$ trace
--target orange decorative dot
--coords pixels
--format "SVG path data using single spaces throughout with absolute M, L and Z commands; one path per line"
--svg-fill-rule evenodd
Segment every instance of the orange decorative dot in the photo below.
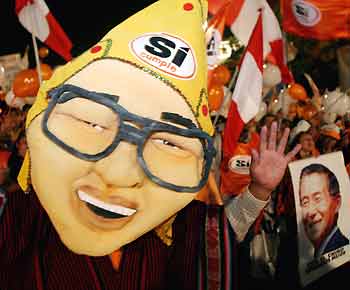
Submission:
M 193 10 L 194 7 L 192 3 L 185 3 L 183 7 L 185 11 L 189 11 Z
M 92 48 L 90 50 L 91 53 L 95 53 L 99 52 L 102 48 L 102 46 L 98 45 L 96 46 L 95 46 Z
M 209 111 L 207 106 L 205 105 L 203 105 L 202 108 L 202 112 L 204 116 L 207 116 L 208 115 L 208 111 Z

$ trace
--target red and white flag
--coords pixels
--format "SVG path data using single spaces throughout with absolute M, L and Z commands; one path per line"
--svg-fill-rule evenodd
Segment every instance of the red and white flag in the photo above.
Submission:
M 260 14 L 260 9 L 262 12 L 263 32 L 264 44 L 263 42 L 264 59 L 273 59 L 275 64 L 280 68 L 282 76 L 282 81 L 285 83 L 290 83 L 294 81 L 292 75 L 287 66 L 284 49 L 283 38 L 279 23 L 274 13 L 266 0 L 229 0 L 230 2 L 228 9 L 230 11 L 226 17 L 226 23 L 230 28 L 233 34 L 239 39 L 242 44 L 247 45 L 257 20 Z M 214 13 L 218 8 L 219 4 L 219 0 L 211 0 L 209 3 L 209 9 L 210 13 Z M 221 1 L 222 5 L 228 3 Z
M 230 156 L 232 156 L 244 125 L 250 121 L 258 113 L 262 97 L 263 75 L 263 29 L 262 12 L 258 17 L 258 18 L 241 63 L 240 70 L 232 96 L 232 100 L 229 111 L 223 137 L 223 148 L 224 162 L 227 163 Z
M 216 15 L 223 6 L 226 6 L 226 15 L 225 22 L 228 27 L 230 27 L 233 22 L 238 16 L 245 2 L 245 0 L 209 0 L 208 3 L 208 12 L 212 15 Z M 256 0 L 251 0 L 254 1 Z
M 72 47 L 72 44 L 70 40 L 59 24 L 53 16 L 50 11 L 44 0 L 16 0 L 16 12 L 18 16 L 20 22 L 29 32 L 34 34 L 37 38 L 48 46 L 53 50 L 60 55 L 67 61 L 71 60 L 72 58 L 70 51 Z

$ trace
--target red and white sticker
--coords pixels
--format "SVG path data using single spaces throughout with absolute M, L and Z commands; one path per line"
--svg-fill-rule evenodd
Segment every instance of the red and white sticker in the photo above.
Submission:
M 230 159 L 228 165 L 230 170 L 235 173 L 239 174 L 243 174 L 248 175 L 250 170 L 251 158 L 251 156 L 249 155 L 236 155 Z
M 164 33 L 153 33 L 149 34 L 145 34 L 137 38 L 130 42 L 130 48 L 133 54 L 140 60 L 145 63 L 150 65 L 166 74 L 179 79 L 191 79 L 195 76 L 197 67 L 194 52 L 190 45 L 180 38 Z
M 301 0 L 293 0 L 292 5 L 293 13 L 296 19 L 300 24 L 305 26 L 310 27 L 314 26 L 320 22 L 321 18 L 321 13 L 319 9 L 316 6 L 309 2 Z

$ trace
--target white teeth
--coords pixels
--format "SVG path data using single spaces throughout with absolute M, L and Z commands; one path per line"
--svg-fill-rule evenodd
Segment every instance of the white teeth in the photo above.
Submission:
M 80 190 L 78 190 L 78 194 L 79 198 L 83 201 L 94 205 L 95 206 L 111 212 L 126 216 L 130 216 L 136 212 L 136 210 L 118 205 L 117 205 L 106 203 L 95 198 Z

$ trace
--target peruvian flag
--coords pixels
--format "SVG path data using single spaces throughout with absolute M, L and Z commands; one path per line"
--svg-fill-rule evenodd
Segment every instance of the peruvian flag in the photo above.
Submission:
M 282 81 L 285 83 L 292 83 L 294 80 L 292 75 L 287 66 L 287 62 L 285 56 L 283 38 L 279 23 L 274 13 L 266 0 L 239 0 L 240 11 L 236 15 L 236 17 L 231 19 L 230 27 L 233 34 L 245 45 L 247 45 L 257 19 L 260 14 L 260 10 L 262 11 L 263 33 L 264 42 L 263 45 L 264 59 L 273 59 L 274 64 L 278 66 L 282 75 Z
M 242 44 L 247 45 L 257 20 L 262 11 L 263 32 L 264 44 L 263 42 L 264 59 L 267 59 L 271 62 L 279 67 L 282 75 L 282 81 L 285 83 L 290 83 L 294 82 L 293 77 L 287 66 L 287 62 L 285 56 L 283 38 L 279 23 L 274 13 L 266 0 L 228 0 L 224 1 L 216 0 L 209 0 L 209 12 L 214 14 L 218 11 L 220 6 L 226 5 L 229 3 L 227 7 L 228 12 L 226 16 L 226 25 L 229 26 L 233 34 L 239 39 Z
M 232 101 L 230 107 L 224 132 L 223 141 L 223 146 L 224 164 L 228 164 L 228 160 L 232 155 L 234 151 L 243 127 L 247 123 L 258 113 L 262 97 L 263 69 L 263 26 L 262 13 L 260 13 L 248 44 L 240 66 L 240 70 L 232 97 Z
M 44 0 L 16 0 L 16 12 L 18 16 L 20 22 L 29 32 L 34 34 L 37 38 L 48 46 L 53 50 L 60 55 L 67 61 L 71 60 L 72 58 L 70 51 L 72 47 L 72 43 L 59 24 L 53 16 L 50 11 Z
M 262 12 L 263 14 L 263 27 L 264 49 L 264 58 L 265 58 L 274 64 L 278 66 L 281 72 L 283 82 L 288 84 L 295 82 L 292 74 L 288 68 L 287 63 L 286 54 L 284 48 L 285 46 L 284 41 L 279 23 L 273 11 L 269 5 L 265 0 Z

